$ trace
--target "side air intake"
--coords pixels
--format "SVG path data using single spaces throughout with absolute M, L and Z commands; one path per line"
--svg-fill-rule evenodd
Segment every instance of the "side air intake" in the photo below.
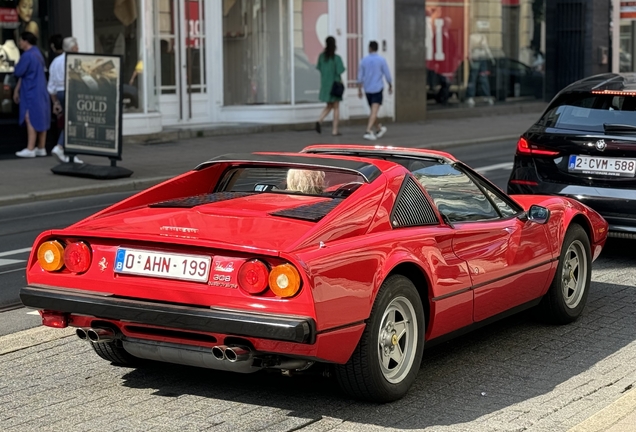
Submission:
M 428 225 L 437 225 L 439 222 L 434 211 L 425 194 L 421 189 L 417 181 L 412 176 L 407 176 L 401 188 L 391 215 L 391 223 L 394 228 L 405 227 Z

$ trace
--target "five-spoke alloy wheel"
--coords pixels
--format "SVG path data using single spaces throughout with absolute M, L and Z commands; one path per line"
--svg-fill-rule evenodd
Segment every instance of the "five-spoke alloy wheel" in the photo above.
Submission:
M 565 324 L 576 320 L 582 312 L 586 303 L 591 279 L 591 260 L 590 241 L 584 229 L 579 224 L 572 224 L 566 233 L 564 240 L 557 270 L 549 290 L 542 300 L 539 306 L 540 317 L 547 321 L 553 323 Z
M 378 402 L 388 402 L 396 400 L 404 396 L 417 376 L 423 353 L 425 326 L 425 317 L 422 302 L 416 288 L 409 279 L 401 275 L 391 275 L 382 285 L 378 293 L 364 331 L 357 347 L 349 360 L 346 364 L 336 366 L 336 375 L 341 386 L 348 394 L 356 398 Z

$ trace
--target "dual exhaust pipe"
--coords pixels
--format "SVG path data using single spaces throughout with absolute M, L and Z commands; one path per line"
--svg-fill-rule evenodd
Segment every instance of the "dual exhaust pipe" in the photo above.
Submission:
M 212 347 L 212 353 L 215 358 L 220 361 L 226 360 L 232 363 L 246 361 L 252 358 L 253 354 L 250 348 L 239 346 L 230 346 L 221 345 Z
M 107 328 L 77 328 L 76 335 L 82 340 L 87 341 L 93 343 L 104 343 L 111 342 L 116 339 L 117 339 L 117 335 L 113 329 Z
M 212 354 L 214 358 L 220 361 L 226 360 L 232 363 L 240 362 L 249 360 L 253 357 L 253 353 L 251 349 L 243 346 L 233 346 L 219 345 L 212 348 Z M 76 329 L 76 335 L 82 340 L 94 343 L 104 343 L 111 342 L 118 338 L 118 336 L 114 330 L 110 328 L 80 328 L 82 327 Z

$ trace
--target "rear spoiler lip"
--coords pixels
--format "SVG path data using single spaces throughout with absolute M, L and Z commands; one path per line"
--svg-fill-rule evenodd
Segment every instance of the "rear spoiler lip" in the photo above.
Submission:
M 359 175 L 364 178 L 365 182 L 369 183 L 379 177 L 382 173 L 380 169 L 370 161 L 365 162 L 347 159 L 339 159 L 336 157 L 317 157 L 306 154 L 297 153 L 283 154 L 258 153 L 256 154 L 227 154 L 216 157 L 198 165 L 194 170 L 198 171 L 213 165 L 222 163 L 227 164 L 243 164 L 296 167 L 305 168 L 317 168 L 337 170 L 350 172 Z

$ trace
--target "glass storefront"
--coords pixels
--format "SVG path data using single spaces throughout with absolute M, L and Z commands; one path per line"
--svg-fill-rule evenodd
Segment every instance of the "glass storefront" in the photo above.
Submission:
M 47 60 L 47 65 L 53 59 L 49 49 L 48 42 L 49 34 L 47 14 L 49 0 L 0 0 L 0 86 L 0 118 L 17 122 L 18 114 L 18 105 L 13 102 L 13 92 L 17 83 L 13 75 L 14 68 L 20 58 L 19 42 L 20 34 L 26 31 L 33 33 L 38 39 L 38 45 Z
M 223 0 L 223 52 L 224 74 L 224 105 L 283 104 L 291 104 L 291 86 L 290 23 L 289 2 L 276 0 Z
M 324 49 L 324 44 L 329 32 L 329 13 L 327 0 L 295 0 L 294 5 L 294 94 L 296 103 L 319 102 L 320 73 L 315 66 L 321 53 Z
M 619 72 L 630 72 L 636 70 L 636 63 L 635 65 L 636 56 L 636 1 L 629 1 L 621 0 L 619 13 L 620 19 L 620 31 L 619 54 Z
M 438 1 L 426 1 L 427 49 L 426 60 L 429 107 L 444 106 L 468 106 L 491 105 L 497 102 L 531 100 L 543 97 L 545 37 L 544 0 L 442 0 Z
M 148 77 L 154 77 L 154 65 L 152 61 L 152 44 L 146 43 L 144 37 L 144 15 L 145 11 L 142 7 L 145 0 L 93 0 L 94 52 L 98 54 L 118 55 L 122 56 L 123 63 L 124 113 L 140 113 L 154 108 L 153 86 L 154 80 Z

